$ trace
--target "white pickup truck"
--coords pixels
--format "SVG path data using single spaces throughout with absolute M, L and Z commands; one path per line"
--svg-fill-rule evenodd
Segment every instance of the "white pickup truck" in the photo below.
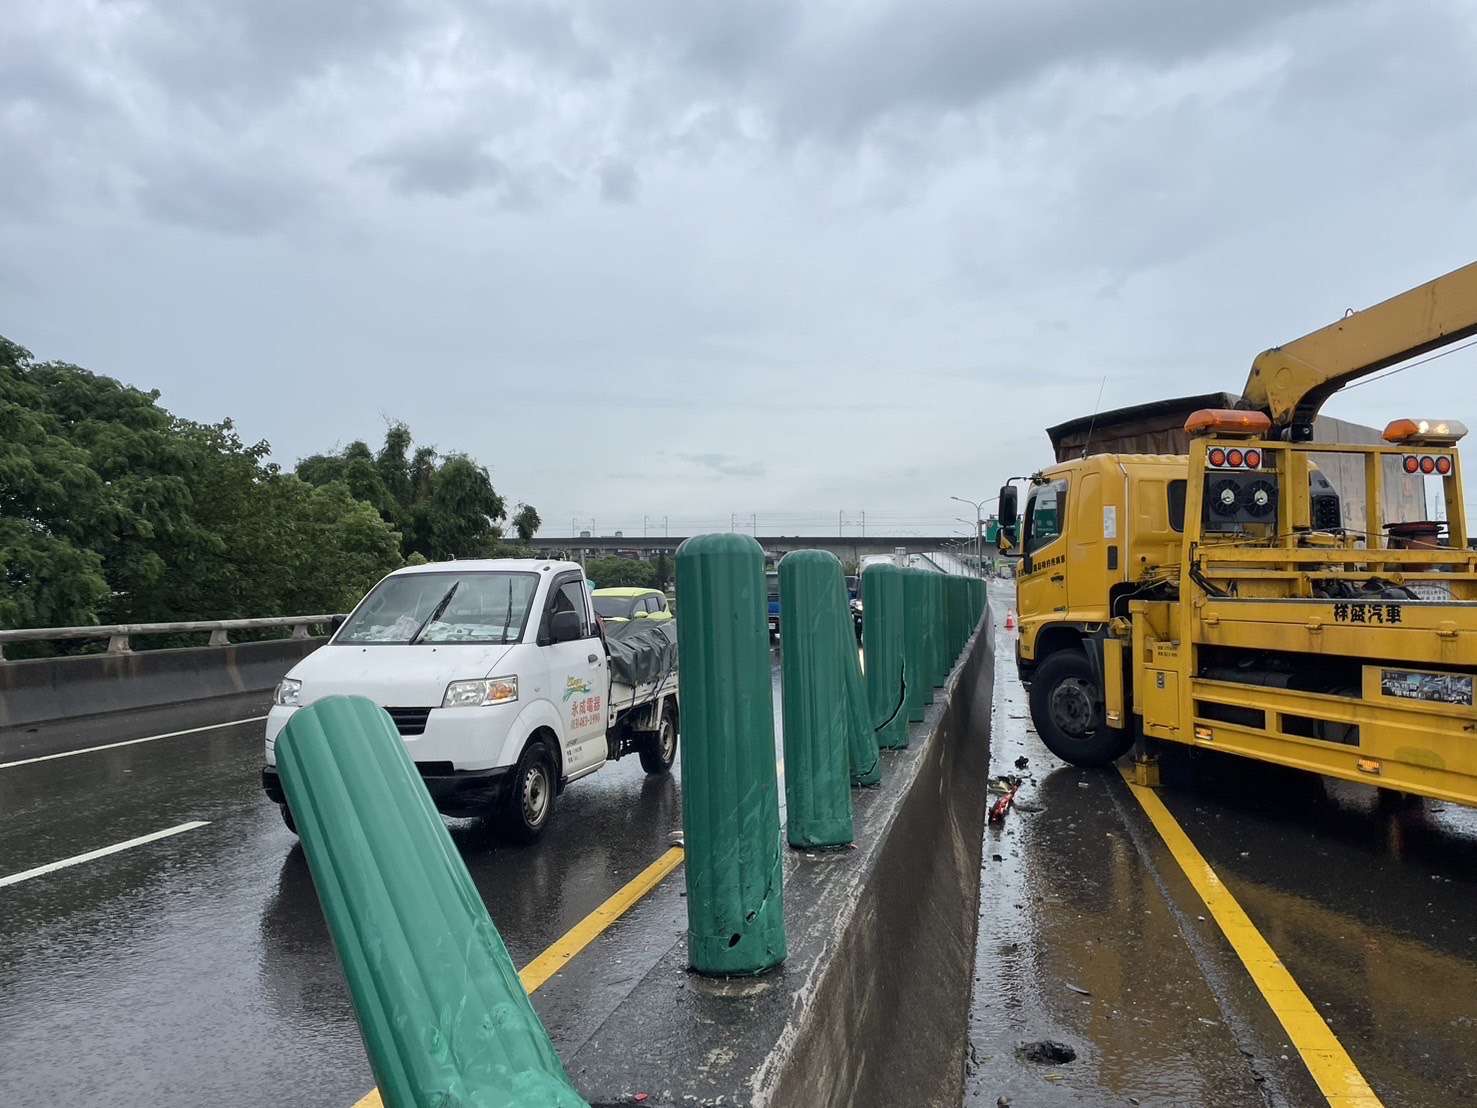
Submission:
M 296 711 L 320 698 L 340 694 L 366 696 L 391 716 L 439 811 L 449 816 L 493 816 L 509 838 L 530 843 L 544 831 L 564 786 L 633 751 L 649 774 L 667 773 L 676 757 L 679 721 L 674 636 L 667 651 L 658 639 L 637 668 L 622 664 L 629 683 L 615 673 L 605 635 L 592 612 L 588 587 L 579 564 L 535 559 L 506 559 L 424 564 L 391 572 L 366 595 L 326 644 L 294 666 L 279 685 L 267 720 L 263 788 L 295 831 L 275 767 L 274 741 Z

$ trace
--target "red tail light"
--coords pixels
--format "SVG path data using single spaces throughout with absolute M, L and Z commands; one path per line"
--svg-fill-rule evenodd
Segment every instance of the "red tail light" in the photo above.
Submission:
M 1422 473 L 1428 475 L 1434 473 L 1436 468 L 1435 460 L 1429 456 L 1423 456 L 1420 460 L 1420 468 Z
M 1420 463 L 1419 458 L 1413 455 L 1404 456 L 1403 463 L 1404 471 L 1408 474 L 1414 474 L 1420 471 Z
M 1444 456 L 1436 458 L 1435 462 L 1436 472 L 1443 476 L 1450 474 L 1452 470 L 1452 462 L 1450 457 Z

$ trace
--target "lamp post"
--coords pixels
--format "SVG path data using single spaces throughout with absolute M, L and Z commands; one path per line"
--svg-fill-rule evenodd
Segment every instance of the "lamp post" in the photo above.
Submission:
M 974 534 L 974 541 L 976 564 L 976 576 L 983 579 L 982 560 L 982 512 L 983 506 L 998 499 L 999 496 L 977 501 L 950 495 L 949 499 L 963 503 L 975 509 Z

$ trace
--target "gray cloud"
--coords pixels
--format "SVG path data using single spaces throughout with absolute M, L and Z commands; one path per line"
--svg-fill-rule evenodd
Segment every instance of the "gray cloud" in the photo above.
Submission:
M 212 0 L 98 6 L 63 0 L 11 11 L 0 47 L 0 324 L 23 345 L 152 387 L 189 417 L 235 416 L 249 437 L 270 437 L 282 461 L 382 429 L 381 410 L 408 420 L 419 436 L 480 457 L 509 496 L 536 504 L 545 518 L 764 515 L 814 509 L 954 517 L 946 495 L 979 495 L 1045 459 L 1044 425 L 1103 406 L 1239 385 L 1256 351 L 1471 259 L 1458 228 L 1477 224 L 1476 56 L 1469 0 L 1303 0 L 1187 5 L 1170 0 L 1054 0 L 1012 5 L 890 0 L 845 4 L 660 0 L 625 6 L 587 0 L 371 0 L 367 3 Z M 1459 355 L 1333 400 L 1332 414 L 1382 424 L 1420 380 L 1463 404 L 1475 358 Z
M 732 478 L 755 478 L 765 476 L 766 468 L 763 463 L 755 460 L 744 460 L 725 453 L 705 452 L 707 453 L 688 453 L 677 455 L 680 459 L 717 477 Z
M 612 203 L 630 203 L 635 199 L 639 186 L 639 179 L 634 167 L 621 159 L 610 159 L 600 168 L 600 191 L 602 198 Z
M 404 144 L 366 159 L 367 164 L 383 168 L 397 188 L 409 193 L 429 193 L 445 197 L 455 197 L 476 189 L 491 188 L 503 194 L 515 190 L 512 174 L 502 160 L 482 149 L 468 136 L 445 135 Z

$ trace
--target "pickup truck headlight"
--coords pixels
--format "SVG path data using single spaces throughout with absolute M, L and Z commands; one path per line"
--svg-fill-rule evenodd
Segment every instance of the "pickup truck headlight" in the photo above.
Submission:
M 442 708 L 495 705 L 512 702 L 518 700 L 518 680 L 516 676 L 506 676 L 493 678 L 452 681 L 447 687 L 442 704 Z
M 281 706 L 299 706 L 302 683 L 300 679 L 284 678 L 279 683 L 274 692 L 274 704 Z

